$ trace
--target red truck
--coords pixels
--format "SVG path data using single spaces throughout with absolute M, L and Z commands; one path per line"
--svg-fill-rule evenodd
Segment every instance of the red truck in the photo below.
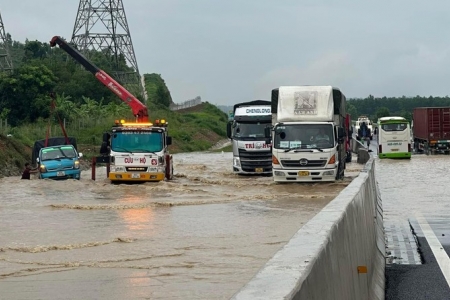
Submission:
M 417 153 L 423 153 L 430 154 L 441 153 L 450 154 L 450 107 L 420 107 L 413 110 L 413 121 L 412 128 L 413 134 L 414 148 Z

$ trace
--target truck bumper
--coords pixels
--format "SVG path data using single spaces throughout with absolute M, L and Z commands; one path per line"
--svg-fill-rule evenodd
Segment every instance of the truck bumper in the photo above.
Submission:
M 112 181 L 122 181 L 137 182 L 156 181 L 160 181 L 164 180 L 165 176 L 165 173 L 151 173 L 141 172 L 143 173 L 137 172 L 110 172 L 108 178 Z
M 257 171 L 259 172 L 247 172 L 242 170 L 242 168 L 235 166 L 233 168 L 233 172 L 234 174 L 243 175 L 247 174 L 248 175 L 272 175 L 272 169 L 263 168 L 259 168 L 262 169 Z
M 335 181 L 336 177 L 337 167 L 332 169 L 313 169 L 309 170 L 279 169 L 273 169 L 273 177 L 275 182 L 304 182 L 331 181 Z
M 73 170 L 55 171 L 40 173 L 39 176 L 40 179 L 47 179 L 60 180 L 71 179 L 75 179 L 79 180 L 81 177 L 81 172 L 78 168 Z

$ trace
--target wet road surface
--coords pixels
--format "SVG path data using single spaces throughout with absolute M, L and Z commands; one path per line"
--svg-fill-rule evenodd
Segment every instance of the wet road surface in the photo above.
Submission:
M 450 187 L 448 181 L 450 170 L 450 156 L 440 155 L 413 155 L 411 160 L 391 160 L 385 159 L 376 161 L 376 174 L 379 184 L 383 204 L 385 228 L 388 247 L 387 251 L 388 261 L 386 268 L 386 300 L 394 299 L 398 300 L 425 299 L 450 299 L 449 276 L 445 277 L 444 274 L 450 274 L 450 214 Z
M 0 224 L 0 299 L 228 299 L 255 275 L 258 270 L 311 218 L 317 213 L 358 175 L 361 165 L 353 163 L 347 165 L 347 175 L 344 181 L 336 183 L 275 184 L 270 177 L 234 176 L 231 171 L 232 153 L 188 153 L 174 155 L 176 179 L 172 182 L 125 185 L 112 185 L 105 179 L 90 181 L 90 171 L 83 172 L 81 181 L 21 180 L 17 177 L 1 179 Z M 105 178 L 105 168 L 98 168 L 97 178 Z

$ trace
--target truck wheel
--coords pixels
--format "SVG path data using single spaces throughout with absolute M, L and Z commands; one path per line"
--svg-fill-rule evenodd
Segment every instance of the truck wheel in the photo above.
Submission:
M 335 179 L 338 180 L 339 180 L 343 177 L 342 173 L 343 175 L 343 170 L 341 162 L 338 167 L 337 172 Z
M 350 150 L 347 154 L 346 158 L 346 162 L 351 162 L 352 160 L 352 154 Z
M 166 180 L 172 180 L 173 178 L 173 163 L 169 154 L 168 156 L 167 154 L 166 159 L 166 163 L 167 161 L 166 168 L 165 176 Z

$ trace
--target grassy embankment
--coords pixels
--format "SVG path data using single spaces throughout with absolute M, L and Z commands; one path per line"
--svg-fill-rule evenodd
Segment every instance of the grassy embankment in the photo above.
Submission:
M 226 129 L 227 115 L 215 106 L 208 103 L 202 103 L 201 105 L 182 111 L 172 111 L 162 108 L 150 110 L 150 116 L 152 120 L 165 118 L 168 122 L 169 135 L 173 137 L 173 143 L 170 147 L 171 153 L 202 151 L 208 150 L 219 141 L 226 139 Z M 45 139 L 48 122 L 42 121 L 38 123 L 24 125 L 10 129 L 7 133 L 11 133 L 13 137 L 0 136 L 0 177 L 20 174 L 24 163 L 31 160 L 31 150 L 35 140 Z M 76 124 L 68 124 L 66 130 L 69 136 L 73 136 L 77 139 L 79 151 L 84 155 L 83 161 L 88 164 L 93 156 L 98 155 L 101 143 L 102 133 L 111 129 L 115 118 L 106 118 L 99 121 L 94 118 L 81 121 Z M 59 125 L 53 124 L 51 136 L 63 136 Z M 232 151 L 229 146 L 219 151 Z

